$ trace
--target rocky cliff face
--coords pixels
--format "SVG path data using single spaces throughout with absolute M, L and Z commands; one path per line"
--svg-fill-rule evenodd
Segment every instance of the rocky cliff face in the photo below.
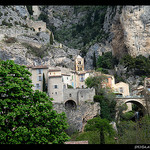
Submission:
M 48 31 L 42 32 L 37 32 L 31 27 L 27 25 L 28 17 L 29 19 L 29 14 L 25 6 L 0 6 L 0 26 L 0 59 L 5 60 L 10 59 L 16 61 L 14 62 L 18 64 L 31 65 L 40 65 L 45 64 L 53 66 L 62 66 L 67 67 L 73 69 L 74 67 L 74 59 L 77 54 L 78 54 L 78 50 L 69 48 L 64 45 L 60 46 L 60 42 L 59 44 L 55 39 L 53 45 L 50 44 L 50 36 Z
M 54 40 L 54 44 L 49 46 L 49 40 L 50 38 L 48 32 L 35 32 L 32 28 L 27 25 L 27 18 L 30 18 L 29 12 L 27 10 L 25 6 L 0 6 L 0 40 L 1 44 L 0 49 L 0 59 L 13 59 L 17 63 L 22 64 L 47 64 L 55 66 L 59 65 L 73 68 L 73 64 L 74 56 L 78 54 L 82 47 L 84 47 L 82 52 L 86 49 L 84 56 L 85 60 L 85 69 L 93 69 L 93 55 L 95 51 L 96 58 L 104 52 L 111 51 L 116 57 L 120 58 L 126 54 L 129 54 L 134 57 L 141 55 L 148 57 L 150 53 L 150 6 L 108 6 L 103 8 L 101 7 L 92 7 L 88 12 L 86 7 L 62 6 L 51 6 L 39 6 L 41 13 L 46 13 L 48 18 L 47 23 L 47 27 L 50 29 L 55 30 L 57 34 L 55 35 L 58 39 L 62 39 L 68 35 L 69 39 L 63 40 L 63 45 L 60 49 L 60 43 Z M 99 30 L 101 31 L 98 36 L 93 31 L 97 31 L 97 25 L 95 29 L 93 24 L 98 22 L 102 21 L 103 26 L 99 26 Z M 8 42 L 10 37 L 14 37 L 16 39 L 15 43 Z M 41 51 L 43 55 L 39 58 L 34 51 Z M 88 37 L 95 35 L 96 35 L 92 40 L 85 43 Z M 84 28 L 92 29 L 88 32 Z M 57 37 L 60 31 L 62 36 Z M 70 45 L 77 47 L 77 49 L 71 47 Z M 104 21 L 101 20 L 104 16 Z
M 111 44 L 112 46 L 112 50 L 113 54 L 119 58 L 125 54 L 127 53 L 134 57 L 139 56 L 137 55 L 142 55 L 146 57 L 148 57 L 150 53 L 150 23 L 150 6 L 125 6 L 121 8 L 120 7 L 120 6 L 116 8 L 116 13 L 114 19 L 113 17 L 112 25 L 109 24 L 110 31 L 112 32 L 113 36 Z M 108 13 L 112 13 L 109 11 L 108 9 Z M 109 18 L 111 17 L 108 14 Z

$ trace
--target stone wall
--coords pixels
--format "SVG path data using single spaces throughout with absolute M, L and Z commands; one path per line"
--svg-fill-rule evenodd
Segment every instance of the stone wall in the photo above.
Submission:
M 54 111 L 55 109 L 58 113 L 65 112 L 65 113 L 67 117 L 67 121 L 69 125 L 69 129 L 68 127 L 67 132 L 71 134 L 72 133 L 75 131 L 79 131 L 79 132 L 83 131 L 85 125 L 87 121 L 87 120 L 91 119 L 95 116 L 100 113 L 100 108 L 99 103 L 95 102 L 97 103 L 91 102 L 81 101 L 79 106 L 78 104 L 76 108 L 77 109 L 67 109 L 65 108 L 65 104 L 63 103 L 53 103 Z
M 37 21 L 27 20 L 27 23 L 29 27 L 33 27 L 37 33 L 38 32 L 46 31 L 46 23 L 42 21 Z
M 69 100 L 71 100 L 75 101 L 76 105 L 80 105 L 81 103 L 81 102 L 85 101 L 83 102 L 87 101 L 85 102 L 92 102 L 93 100 L 93 98 L 95 94 L 95 89 L 64 89 L 64 96 L 63 100 L 64 98 L 64 103 Z
M 62 80 L 62 76 L 52 76 L 48 78 L 48 92 L 50 97 L 54 99 L 54 102 L 58 102 L 59 103 L 63 102 L 63 87 Z M 57 87 L 55 87 L 56 84 Z
M 69 126 L 68 130 L 66 131 L 69 133 L 71 133 L 78 130 L 79 132 L 83 131 L 85 125 L 87 121 L 87 120 L 91 119 L 95 116 L 100 113 L 100 108 L 99 103 L 94 103 L 93 98 L 95 94 L 95 89 L 64 89 L 63 95 L 64 101 L 65 102 L 59 103 L 53 102 L 54 109 L 59 113 L 64 112 L 65 112 Z M 66 104 L 68 103 L 68 105 L 66 108 Z

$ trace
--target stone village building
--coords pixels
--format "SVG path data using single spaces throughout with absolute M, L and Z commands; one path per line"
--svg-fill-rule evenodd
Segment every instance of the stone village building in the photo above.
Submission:
M 85 82 L 84 82 L 87 77 L 89 77 L 90 73 L 89 71 L 84 71 L 84 59 L 80 56 L 78 55 L 75 62 L 78 63 L 78 59 L 82 62 L 80 65 L 81 68 L 79 72 L 78 69 L 80 67 L 76 67 L 78 65 L 75 65 L 76 69 L 78 70 L 73 70 L 65 68 L 59 67 L 52 67 L 44 65 L 38 66 L 27 66 L 28 69 L 32 74 L 31 78 L 32 82 L 33 86 L 34 84 L 33 90 L 38 90 L 43 91 L 43 73 L 44 73 L 48 90 L 47 92 L 49 96 L 53 98 L 55 100 L 52 102 L 57 102 L 59 103 L 64 102 L 66 101 L 65 97 L 67 97 L 67 91 L 69 91 L 68 86 L 69 85 L 73 87 L 72 92 L 73 92 L 77 94 L 78 91 L 78 94 L 81 89 L 82 93 L 84 92 L 82 91 L 89 91 L 84 93 L 86 93 L 85 97 L 87 97 L 87 100 L 91 99 L 92 102 L 94 97 L 95 93 L 93 93 L 94 89 L 85 89 L 86 87 Z M 89 95 L 89 99 L 87 96 L 87 95 Z M 73 101 L 78 101 L 74 98 L 75 100 Z M 73 93 L 71 94 L 74 95 Z M 83 95 L 82 98 L 83 100 Z M 73 96 L 75 97 L 77 96 Z
M 60 102 L 58 103 L 64 102 L 66 101 L 65 96 L 66 98 L 67 90 L 69 94 L 68 84 L 69 85 L 73 87 L 73 88 L 72 92 L 76 93 L 76 91 L 86 90 L 92 93 L 91 94 L 91 95 L 95 95 L 91 89 L 86 89 L 85 81 L 89 76 L 93 76 L 95 72 L 90 70 L 86 71 L 84 69 L 84 60 L 79 54 L 75 59 L 75 70 L 67 69 L 69 68 L 57 67 L 53 67 L 44 65 L 38 66 L 27 66 L 29 70 L 32 74 L 31 79 L 34 86 L 33 89 L 42 91 L 43 77 L 43 73 L 44 73 L 46 81 L 47 86 L 48 88 L 48 92 L 47 90 L 48 95 L 54 99 L 54 102 Z M 115 84 L 115 80 L 114 76 L 110 75 L 104 74 L 107 78 L 103 86 L 106 87 L 106 86 L 111 88 L 116 94 L 118 96 L 124 96 L 122 97 L 128 96 L 130 95 L 129 90 L 129 85 L 126 83 L 122 82 Z M 90 95 L 91 101 L 93 100 L 93 97 L 92 99 Z M 97 73 L 101 74 L 100 72 Z
M 45 66 L 47 65 L 36 66 L 27 66 L 28 70 L 32 73 L 31 79 L 34 86 L 33 89 L 43 91 L 43 73 L 44 73 L 47 86 L 47 92 L 48 96 L 54 99 L 52 102 L 53 102 L 53 106 L 54 108 L 58 113 L 65 112 L 67 116 L 67 119 L 71 129 L 69 130 L 74 130 L 83 131 L 85 125 L 87 121 L 87 120 L 91 119 L 95 116 L 100 113 L 100 109 L 99 104 L 98 102 L 94 103 L 93 99 L 95 95 L 95 90 L 94 88 L 90 89 L 86 87 L 85 82 L 86 79 L 90 76 L 94 76 L 95 73 L 102 74 L 99 72 L 95 72 L 91 70 L 84 70 L 84 59 L 80 56 L 78 55 L 75 59 L 75 68 L 76 69 L 72 70 L 68 68 L 59 67 Z M 107 78 L 104 83 L 103 86 L 105 87 L 109 87 L 119 95 L 126 96 L 130 95 L 129 94 L 129 85 L 125 83 L 122 82 L 115 84 L 115 80 L 114 76 L 104 74 Z M 72 88 L 67 88 L 69 87 L 68 85 L 72 86 Z

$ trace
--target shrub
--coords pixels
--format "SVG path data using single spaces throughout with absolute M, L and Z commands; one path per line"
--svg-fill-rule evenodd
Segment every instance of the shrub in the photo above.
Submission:
M 3 40 L 7 43 L 13 43 L 17 42 L 17 39 L 14 37 L 7 37 L 7 39 Z
M 121 114 L 121 118 L 122 120 L 126 120 L 126 121 L 131 119 L 134 115 L 134 112 L 132 111 L 131 111 Z

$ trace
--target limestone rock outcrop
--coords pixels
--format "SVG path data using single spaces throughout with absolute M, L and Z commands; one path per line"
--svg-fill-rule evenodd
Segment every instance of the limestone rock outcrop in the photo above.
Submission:
M 14 62 L 18 64 L 31 65 L 43 65 L 60 66 L 67 67 L 73 69 L 74 67 L 74 60 L 75 56 L 79 53 L 77 49 L 73 49 L 69 48 L 66 46 L 59 43 L 53 39 L 53 45 L 50 44 L 50 33 L 52 32 L 47 29 L 44 30 L 46 31 L 37 31 L 32 27 L 34 26 L 29 26 L 28 21 L 29 23 L 29 14 L 25 6 L 0 6 L 0 58 L 1 60 L 5 60 L 10 59 L 16 61 Z
M 119 58 L 128 53 L 129 54 L 134 57 L 139 56 L 137 55 L 142 55 L 146 57 L 148 57 L 150 53 L 150 14 L 149 16 L 150 10 L 150 6 L 131 6 L 127 5 L 129 6 L 122 6 L 124 7 L 118 6 L 116 8 L 116 13 L 113 18 L 114 19 L 111 19 L 112 16 L 108 14 L 112 14 L 110 9 L 108 9 L 107 14 L 107 19 L 104 20 L 106 21 L 104 25 L 106 32 L 110 31 L 112 36 L 112 42 L 111 40 L 112 50 L 113 54 Z M 108 20 L 112 20 L 112 22 L 111 23 L 109 22 L 108 24 Z M 109 27 L 109 31 L 108 29 Z

